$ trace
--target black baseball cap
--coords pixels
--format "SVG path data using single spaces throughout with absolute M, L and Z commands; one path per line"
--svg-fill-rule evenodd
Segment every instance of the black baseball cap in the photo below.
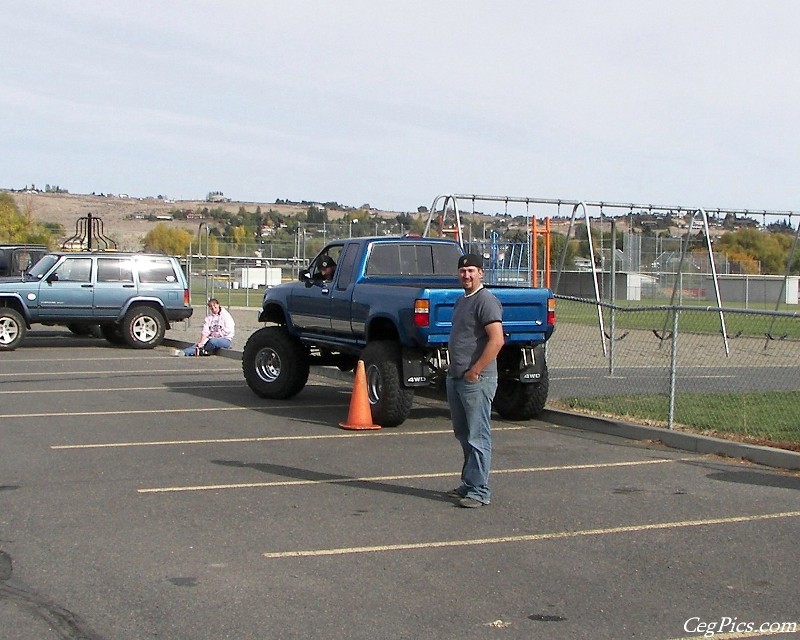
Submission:
M 459 258 L 458 265 L 458 269 L 471 266 L 483 269 L 483 261 L 482 257 L 476 254 L 469 253 L 464 255 Z
M 322 269 L 331 267 L 335 267 L 336 265 L 335 261 L 329 256 L 325 256 L 320 260 L 319 264 L 319 268 Z

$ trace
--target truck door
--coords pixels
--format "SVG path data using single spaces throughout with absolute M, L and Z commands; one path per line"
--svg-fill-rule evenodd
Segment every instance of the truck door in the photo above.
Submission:
M 330 329 L 330 317 L 329 313 L 330 301 L 330 294 L 332 283 L 316 280 L 303 287 L 296 287 L 292 293 L 289 304 L 292 323 L 297 327 L 309 332 L 318 333 L 328 333 Z
M 361 248 L 359 244 L 353 243 L 348 246 L 343 254 L 338 268 L 335 285 L 330 297 L 330 307 L 331 329 L 334 334 L 349 336 L 353 334 L 353 328 L 351 324 L 351 307 L 353 278 L 356 260 L 360 252 Z
M 328 245 L 312 262 L 309 270 L 312 277 L 304 286 L 297 286 L 293 289 L 289 302 L 289 309 L 293 324 L 306 332 L 331 334 L 331 295 L 339 275 L 339 261 L 342 245 Z M 326 281 L 321 276 L 319 266 L 324 257 L 333 258 L 337 265 L 332 281 Z
M 67 256 L 40 284 L 39 292 L 40 317 L 43 321 L 75 318 L 76 317 L 84 319 L 92 315 L 94 291 L 92 281 L 92 257 Z

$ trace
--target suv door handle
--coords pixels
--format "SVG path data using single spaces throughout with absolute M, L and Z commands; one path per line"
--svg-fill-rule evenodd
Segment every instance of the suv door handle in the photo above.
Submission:
M 82 283 L 81 288 L 92 288 L 93 285 L 91 284 L 83 284 Z

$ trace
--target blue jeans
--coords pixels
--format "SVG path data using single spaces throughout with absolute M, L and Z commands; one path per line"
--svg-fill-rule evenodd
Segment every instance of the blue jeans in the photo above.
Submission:
M 217 350 L 230 348 L 231 344 L 231 340 L 227 338 L 221 338 L 209 338 L 206 342 L 202 349 L 209 353 L 215 353 Z M 185 356 L 192 356 L 197 355 L 196 348 L 197 350 L 197 345 L 193 345 L 184 349 L 183 352 Z
M 492 401 L 497 387 L 497 377 L 482 375 L 477 382 L 468 382 L 463 379 L 446 378 L 447 394 L 455 437 L 462 446 L 464 460 L 461 477 L 462 485 L 457 490 L 467 497 L 473 498 L 486 504 L 490 502 L 489 474 L 491 465 L 492 445 L 490 417 Z

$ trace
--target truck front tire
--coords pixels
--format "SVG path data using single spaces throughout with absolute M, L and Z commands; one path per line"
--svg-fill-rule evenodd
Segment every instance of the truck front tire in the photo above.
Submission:
M 384 427 L 394 427 L 400 425 L 409 415 L 413 404 L 414 390 L 403 386 L 401 374 L 401 351 L 399 345 L 390 341 L 376 341 L 368 343 L 360 355 L 365 364 L 368 396 L 371 407 L 373 422 Z
M 300 341 L 288 333 L 284 327 L 270 326 L 258 330 L 249 337 L 244 348 L 242 358 L 242 367 L 245 380 L 252 391 L 261 397 L 271 399 L 288 399 L 300 392 L 307 383 L 310 368 L 307 350 Z
M 546 366 L 538 383 L 523 383 L 514 379 L 500 379 L 492 406 L 502 418 L 509 420 L 526 420 L 538 417 L 545 407 L 549 389 L 549 378 Z

